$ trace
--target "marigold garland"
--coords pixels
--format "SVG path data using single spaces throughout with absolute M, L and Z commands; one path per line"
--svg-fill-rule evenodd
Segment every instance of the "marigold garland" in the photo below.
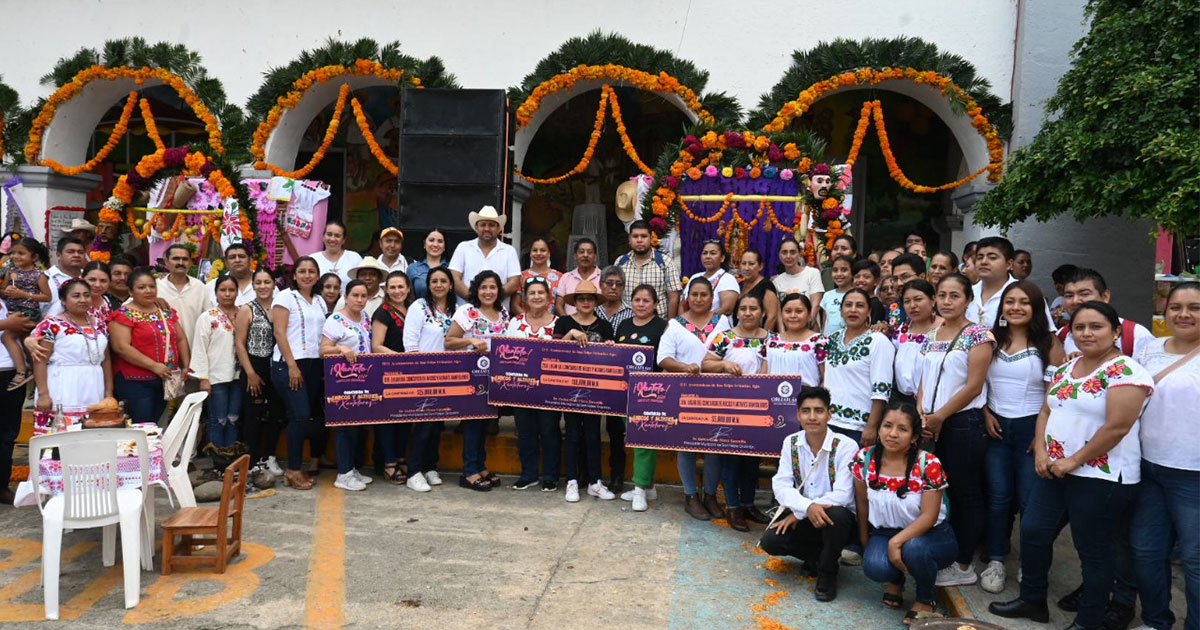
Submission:
M 350 84 L 343 84 L 340 89 L 338 98 L 330 121 L 328 125 L 321 144 L 306 165 L 294 171 L 286 171 L 274 165 L 260 161 L 256 164 L 256 168 L 265 168 L 269 170 L 275 175 L 295 179 L 303 179 L 321 162 L 336 136 L 340 125 L 340 120 L 350 93 Z
M 351 98 L 351 104 L 354 116 L 360 130 L 372 154 L 379 163 L 390 173 L 394 176 L 398 176 L 398 166 L 388 158 L 371 131 L 365 115 L 357 98 Z
M 654 170 L 643 162 L 639 157 L 628 134 L 623 120 L 616 93 L 609 85 L 605 84 L 602 89 L 609 92 L 611 112 L 613 119 L 616 124 L 618 134 L 622 142 L 622 146 L 625 152 L 631 159 L 643 174 L 650 175 L 654 175 Z
M 365 59 L 358 59 L 353 66 L 334 65 L 317 68 L 306 73 L 293 82 L 291 91 L 279 97 L 267 116 L 258 126 L 253 135 L 253 142 L 249 152 L 256 159 L 255 168 L 276 170 L 274 166 L 265 164 L 265 144 L 278 124 L 285 110 L 294 108 L 314 85 L 345 76 L 372 76 L 388 81 L 399 82 L 406 79 L 414 87 L 423 88 L 420 77 L 408 75 L 405 70 L 385 67 L 378 62 Z
M 132 116 L 133 110 L 138 101 L 138 95 L 137 91 L 131 91 L 122 112 L 109 137 L 105 144 L 92 159 L 77 167 L 65 167 L 53 159 L 42 160 L 41 164 L 50 168 L 60 174 L 72 176 L 92 171 L 107 158 L 126 134 Z
M 596 114 L 592 132 L 587 146 L 583 155 L 578 163 L 568 172 L 560 176 L 542 179 L 529 177 L 518 170 L 517 175 L 535 184 L 555 184 L 584 171 L 589 165 L 594 154 L 595 148 L 601 136 L 605 118 L 605 114 L 610 95 L 609 90 L 602 90 L 599 104 Z
M 185 101 L 205 127 L 210 147 L 218 154 L 225 154 L 225 148 L 222 143 L 222 133 L 217 120 L 204 103 L 181 77 L 163 68 L 132 68 L 123 66 L 115 68 L 95 65 L 78 72 L 70 81 L 59 88 L 50 96 L 32 123 L 24 153 L 28 162 L 47 166 L 62 174 L 79 174 L 65 171 L 83 168 L 87 164 L 76 167 L 65 167 L 51 160 L 40 161 L 43 134 L 60 106 L 78 94 L 91 81 L 101 79 L 112 81 L 119 79 L 134 79 L 139 86 L 149 79 L 157 79 L 169 86 Z
M 956 85 L 948 78 L 933 71 L 922 71 L 912 68 L 861 68 L 852 72 L 845 72 L 816 83 L 802 91 L 795 100 L 785 103 L 771 122 L 763 128 L 767 131 L 783 131 L 795 117 L 801 116 L 819 99 L 829 93 L 845 87 L 861 85 L 872 85 L 891 80 L 907 80 L 937 88 L 945 96 L 961 103 L 974 128 L 986 141 L 988 147 L 989 163 L 983 170 L 987 171 L 989 181 L 998 181 L 1002 175 L 1004 149 L 998 133 L 982 113 L 982 108 L 966 91 Z
M 166 150 L 165 144 L 159 133 L 156 122 L 151 112 L 149 100 L 145 98 L 141 98 L 139 104 L 147 132 L 147 136 L 152 140 L 156 147 L 156 150 Z
M 185 147 L 181 149 L 161 149 L 142 157 L 132 172 L 140 177 L 138 181 L 148 183 L 159 170 L 168 166 L 179 166 L 185 175 L 205 177 L 223 199 L 235 198 L 237 193 L 233 184 L 209 158 L 199 151 L 191 152 Z M 126 173 L 119 178 L 114 188 L 112 196 L 104 205 L 105 209 L 117 212 L 123 207 L 126 211 L 126 222 L 135 238 L 146 239 L 152 233 L 154 222 L 158 214 L 170 213 L 169 210 L 147 216 L 142 225 L 144 229 L 140 230 L 129 205 L 139 188 L 129 181 L 131 173 Z M 164 240 L 172 240 L 183 233 L 187 218 L 183 212 L 175 212 L 176 217 L 172 226 L 162 233 Z M 243 241 L 250 242 L 254 239 L 245 213 L 240 213 L 240 224 Z M 212 218 L 209 227 L 215 238 L 219 238 L 220 221 Z M 173 160 L 172 164 L 167 163 L 168 156 Z
M 574 87 L 577 82 L 588 80 L 603 80 L 616 81 L 644 90 L 675 94 L 679 96 L 687 107 L 697 115 L 702 122 L 711 125 L 715 124 L 715 119 L 703 106 L 694 92 L 674 77 L 662 71 L 658 75 L 615 64 L 604 65 L 580 65 L 564 73 L 555 76 L 538 85 L 516 110 L 517 129 L 526 126 L 540 107 L 544 98 L 553 93 Z

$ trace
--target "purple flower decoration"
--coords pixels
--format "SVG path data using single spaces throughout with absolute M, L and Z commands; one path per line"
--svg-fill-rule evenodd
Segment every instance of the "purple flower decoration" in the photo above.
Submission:
M 127 182 L 136 190 L 142 190 L 149 182 L 144 178 L 134 169 L 129 172 L 127 178 Z
M 731 131 L 727 131 L 723 133 L 726 145 L 728 148 L 743 148 L 745 145 L 745 140 L 743 135 Z
M 648 225 L 654 232 L 660 235 L 664 234 L 667 230 L 668 226 L 667 222 L 661 217 L 655 216 L 649 220 Z
M 186 145 L 182 147 L 166 149 L 163 156 L 165 166 L 174 168 L 183 166 L 186 156 L 191 148 Z
M 705 152 L 705 150 L 701 144 L 697 143 L 693 143 L 688 145 L 687 145 L 685 150 L 692 154 L 694 157 L 699 158 L 703 156 Z
M 704 171 L 706 176 L 711 177 L 716 177 L 719 173 L 719 171 L 715 165 L 708 165 Z
M 698 139 L 693 135 L 688 135 L 682 140 L 685 145 L 697 144 L 699 143 Z
M 217 169 L 216 165 L 210 160 L 204 164 L 201 168 L 200 172 L 203 177 L 208 178 L 211 173 Z
M 822 218 L 826 220 L 835 220 L 839 219 L 842 215 L 842 210 L 841 205 L 832 209 L 826 209 L 822 211 Z

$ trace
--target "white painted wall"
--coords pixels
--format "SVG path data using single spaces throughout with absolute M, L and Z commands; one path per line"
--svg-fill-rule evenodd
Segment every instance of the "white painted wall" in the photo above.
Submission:
M 869 0 L 731 3 L 714 0 L 668 1 L 614 0 L 592 3 L 545 0 L 451 0 L 432 2 L 293 0 L 284 3 L 261 0 L 209 0 L 183 13 L 158 0 L 64 0 L 60 2 L 4 1 L 6 29 L 0 45 L 4 79 L 28 103 L 52 91 L 37 82 L 61 58 L 84 46 L 99 48 L 106 39 L 139 35 L 150 41 L 179 42 L 200 54 L 209 73 L 222 81 L 232 102 L 241 104 L 260 87 L 262 72 L 290 61 L 302 50 L 317 47 L 329 36 L 348 41 L 367 36 L 381 42 L 399 40 L 407 54 L 422 57 L 438 55 L 466 88 L 505 88 L 518 84 L 540 59 L 571 37 L 584 36 L 596 28 L 618 32 L 634 41 L 669 50 L 711 72 L 708 90 L 729 92 L 749 110 L 789 67 L 792 51 L 837 38 L 917 36 L 970 60 L 1005 102 L 1009 99 L 1017 5 L 1013 0 L 911 0 L 900 4 L 890 0 Z

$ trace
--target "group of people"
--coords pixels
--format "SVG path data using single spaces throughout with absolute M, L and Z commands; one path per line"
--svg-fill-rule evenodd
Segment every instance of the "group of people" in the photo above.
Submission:
M 921 234 L 909 233 L 904 246 L 863 257 L 849 234 L 835 239 L 822 269 L 806 265 L 804 245 L 789 237 L 779 245 L 780 270 L 770 275 L 759 251 L 746 250 L 731 270 L 723 242 L 705 241 L 700 256 L 701 271 L 683 280 L 676 262 L 656 249 L 645 221 L 629 225 L 629 252 L 601 267 L 594 240 L 575 240 L 569 272 L 550 267 L 550 243 L 534 239 L 524 268 L 515 249 L 501 239 L 507 217 L 486 206 L 468 218 L 478 238 L 461 243 L 447 260 L 445 235 L 436 229 L 424 239 L 424 260 L 404 260 L 400 229 L 383 230 L 379 259 L 345 250 L 345 226 L 328 222 L 322 252 L 296 259 L 286 289 L 239 244 L 224 251 L 227 273 L 205 284 L 187 275 L 192 255 L 183 246 L 168 247 L 164 277 L 122 261 L 85 264 L 79 240 L 60 240 L 57 265 L 40 277 L 21 275 L 38 252 L 16 253 L 0 322 L 8 348 L 0 363 L 0 405 L 20 404 L 27 367 L 9 336 L 24 337 L 36 387 L 39 432 L 49 430 L 59 408 L 74 413 L 112 395 L 135 421 L 160 421 L 168 403 L 192 386 L 208 392 L 208 439 L 217 450 L 244 445 L 254 461 L 295 489 L 309 489 L 325 445 L 322 357 L 405 352 L 486 351 L 496 335 L 653 346 L 658 370 L 691 374 L 799 374 L 804 386 L 798 397 L 799 432 L 784 439 L 774 480 L 774 515 L 756 505 L 760 457 L 679 452 L 685 512 L 698 520 L 724 518 L 735 531 L 749 531 L 749 521 L 768 525 L 760 545 L 770 554 L 796 556 L 817 578 L 816 599 L 836 598 L 838 564 L 862 564 L 867 576 L 884 583 L 883 604 L 900 609 L 906 575 L 918 586 L 907 620 L 933 608 L 934 586 L 975 584 L 994 594 L 1004 590 L 1014 515 L 1020 514 L 1020 597 L 990 607 L 996 615 L 1047 620 L 1047 581 L 1054 538 L 1068 523 L 1083 567 L 1082 586 L 1057 604 L 1078 611 L 1074 628 L 1127 627 L 1140 595 L 1146 628 L 1171 628 L 1169 557 L 1176 550 L 1184 563 L 1190 625 L 1200 598 L 1200 457 L 1192 447 L 1200 398 L 1200 283 L 1179 283 L 1167 299 L 1166 323 L 1173 336 L 1155 339 L 1143 326 L 1117 316 L 1103 276 L 1091 269 L 1063 267 L 1053 274 L 1058 297 L 1050 304 L 1029 276 L 1033 259 L 999 236 L 971 243 L 962 254 L 928 252 Z M 622 498 L 640 513 L 655 499 L 656 450 L 633 448 L 632 487 L 625 491 L 624 418 L 514 408 L 521 469 L 513 490 L 563 491 L 565 500 Z M 441 421 L 374 425 L 375 460 L 384 480 L 423 493 L 442 483 L 438 468 Z M 458 485 L 484 493 L 502 485 L 485 461 L 489 420 L 462 420 L 463 466 Z M 334 432 L 338 489 L 365 490 L 366 427 L 338 427 Z M 610 439 L 609 474 L 604 476 L 601 430 Z M 286 433 L 286 465 L 273 458 L 281 433 Z M 983 549 L 987 565 L 977 574 L 973 559 Z

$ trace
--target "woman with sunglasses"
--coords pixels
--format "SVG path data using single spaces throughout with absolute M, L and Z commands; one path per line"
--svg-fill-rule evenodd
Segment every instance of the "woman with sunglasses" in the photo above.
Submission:
M 512 486 L 514 490 L 529 490 L 539 483 L 539 454 L 542 464 L 540 479 L 542 490 L 547 492 L 556 491 L 561 451 L 560 413 L 550 410 L 519 407 L 514 407 L 521 472 L 519 478 Z M 542 276 L 531 276 L 522 281 L 525 311 L 508 322 L 505 335 L 514 337 L 553 340 L 557 318 L 550 310 L 551 291 L 548 279 Z
M 723 241 L 719 239 L 704 240 L 700 255 L 703 271 L 693 274 L 684 288 L 682 299 L 686 301 L 689 297 L 689 290 L 693 281 L 700 278 L 706 279 L 709 283 L 712 296 L 712 311 L 721 315 L 728 315 L 732 313 L 735 303 L 741 292 L 740 286 L 736 275 L 728 271 L 725 267 L 727 256 Z
M 566 412 L 566 487 L 565 498 L 567 502 L 579 502 L 579 481 L 582 467 L 586 467 L 587 495 L 603 500 L 612 500 L 616 496 L 602 483 L 601 454 L 600 415 Z M 574 341 L 585 347 L 589 343 L 613 343 L 614 333 L 610 324 L 596 315 L 595 308 L 601 294 L 591 282 L 584 280 L 578 284 L 573 293 L 564 297 L 564 304 L 574 307 L 575 311 L 572 315 L 561 317 L 555 325 L 555 336 L 567 341 Z M 582 442 L 586 463 L 582 466 L 579 460 Z

